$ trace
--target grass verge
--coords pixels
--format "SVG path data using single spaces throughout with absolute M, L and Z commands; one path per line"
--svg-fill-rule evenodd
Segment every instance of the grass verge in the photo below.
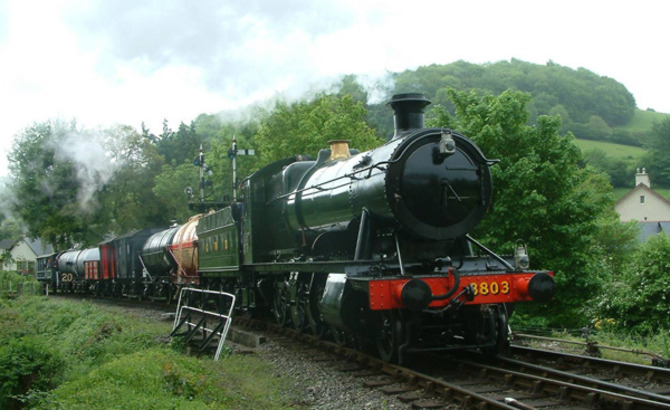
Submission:
M 11 300 L 0 300 L 0 339 L 8 342 L 0 348 L 0 409 L 34 408 L 45 409 L 97 409 L 120 408 L 149 409 L 264 408 L 300 408 L 299 399 L 286 386 L 292 384 L 277 376 L 282 372 L 252 355 L 232 355 L 215 363 L 210 356 L 200 358 L 184 356 L 180 344 L 170 342 L 171 323 L 136 316 L 128 318 L 120 316 L 118 311 L 87 302 L 75 302 L 39 296 L 22 296 Z

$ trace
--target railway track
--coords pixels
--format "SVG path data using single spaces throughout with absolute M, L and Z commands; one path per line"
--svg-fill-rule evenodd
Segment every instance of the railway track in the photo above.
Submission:
M 413 408 L 448 408 L 455 405 L 461 408 L 496 409 L 670 409 L 670 386 L 667 382 L 667 369 L 603 360 L 592 360 L 586 357 L 582 363 L 592 363 L 566 370 L 564 364 L 576 361 L 575 355 L 563 355 L 554 352 L 553 359 L 543 358 L 544 365 L 513 358 L 498 358 L 494 364 L 482 362 L 482 357 L 471 353 L 458 359 L 451 355 L 437 355 L 425 356 L 410 368 L 391 365 L 363 352 L 270 324 L 255 322 L 247 322 L 243 325 L 253 330 L 259 329 L 302 343 L 309 349 L 318 347 L 350 363 L 343 369 L 367 375 L 378 375 L 374 380 L 366 381 L 367 387 L 380 389 L 385 393 L 395 395 L 399 400 L 412 402 Z M 526 348 L 525 353 L 530 358 L 539 357 L 542 352 L 532 352 Z M 519 356 L 519 348 L 514 347 L 515 357 Z M 594 370 L 584 376 L 585 368 Z
M 642 390 L 660 395 L 670 402 L 670 368 L 645 365 L 611 360 L 588 356 L 565 353 L 522 346 L 512 346 L 511 352 L 513 357 L 523 360 L 529 368 L 536 364 L 540 367 L 549 365 L 558 371 L 587 376 L 600 380 L 605 383 L 613 381 L 623 385 L 628 386 L 628 390 Z M 511 365 L 515 364 L 513 359 L 506 359 Z

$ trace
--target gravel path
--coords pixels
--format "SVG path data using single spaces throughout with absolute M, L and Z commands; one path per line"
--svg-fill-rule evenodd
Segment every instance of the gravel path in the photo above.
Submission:
M 379 377 L 358 377 L 349 372 L 343 372 L 335 369 L 335 363 L 331 361 L 317 361 L 307 352 L 280 345 L 272 341 L 268 341 L 255 349 L 256 354 L 263 358 L 268 360 L 275 364 L 278 377 L 283 377 L 290 381 L 292 390 L 302 399 L 300 404 L 313 409 L 412 409 L 411 404 L 401 402 L 395 395 L 387 395 L 375 389 L 364 387 L 362 382 Z

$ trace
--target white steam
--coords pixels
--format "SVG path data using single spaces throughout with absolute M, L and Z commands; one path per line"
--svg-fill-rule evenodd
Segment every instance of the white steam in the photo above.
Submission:
M 54 135 L 52 141 L 56 145 L 56 160 L 68 162 L 74 167 L 78 184 L 77 195 L 77 202 L 81 211 L 89 213 L 97 209 L 96 194 L 111 180 L 115 173 L 124 163 L 112 160 L 112 154 L 109 150 L 110 138 L 115 138 L 102 130 L 71 130 L 59 135 Z

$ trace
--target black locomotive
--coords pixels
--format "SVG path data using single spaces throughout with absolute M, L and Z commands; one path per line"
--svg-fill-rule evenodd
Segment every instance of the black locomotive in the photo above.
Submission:
M 507 347 L 508 319 L 514 302 L 550 300 L 556 288 L 550 271 L 528 271 L 528 259 L 521 245 L 513 258 L 501 258 L 468 235 L 484 216 L 492 198 L 490 167 L 492 163 L 468 137 L 445 128 L 424 128 L 424 109 L 430 102 L 421 94 L 395 95 L 389 104 L 394 111 L 395 134 L 383 145 L 366 153 L 349 149 L 346 139 L 331 142 L 330 149 L 322 150 L 315 161 L 299 156 L 271 163 L 242 181 L 239 199 L 231 205 L 197 218 L 197 250 L 189 255 L 196 261 L 197 280 L 184 272 L 174 254 L 175 244 L 163 244 L 167 263 L 144 263 L 144 272 L 106 278 L 114 283 L 123 283 L 124 293 L 147 296 L 156 293 L 169 299 L 184 282 L 236 294 L 240 311 L 273 313 L 276 322 L 321 336 L 328 335 L 340 342 L 375 346 L 382 359 L 402 363 L 412 352 L 478 348 L 491 354 Z M 147 261 L 151 256 L 148 249 L 140 255 Z M 160 272 L 151 272 L 151 266 L 161 266 Z

